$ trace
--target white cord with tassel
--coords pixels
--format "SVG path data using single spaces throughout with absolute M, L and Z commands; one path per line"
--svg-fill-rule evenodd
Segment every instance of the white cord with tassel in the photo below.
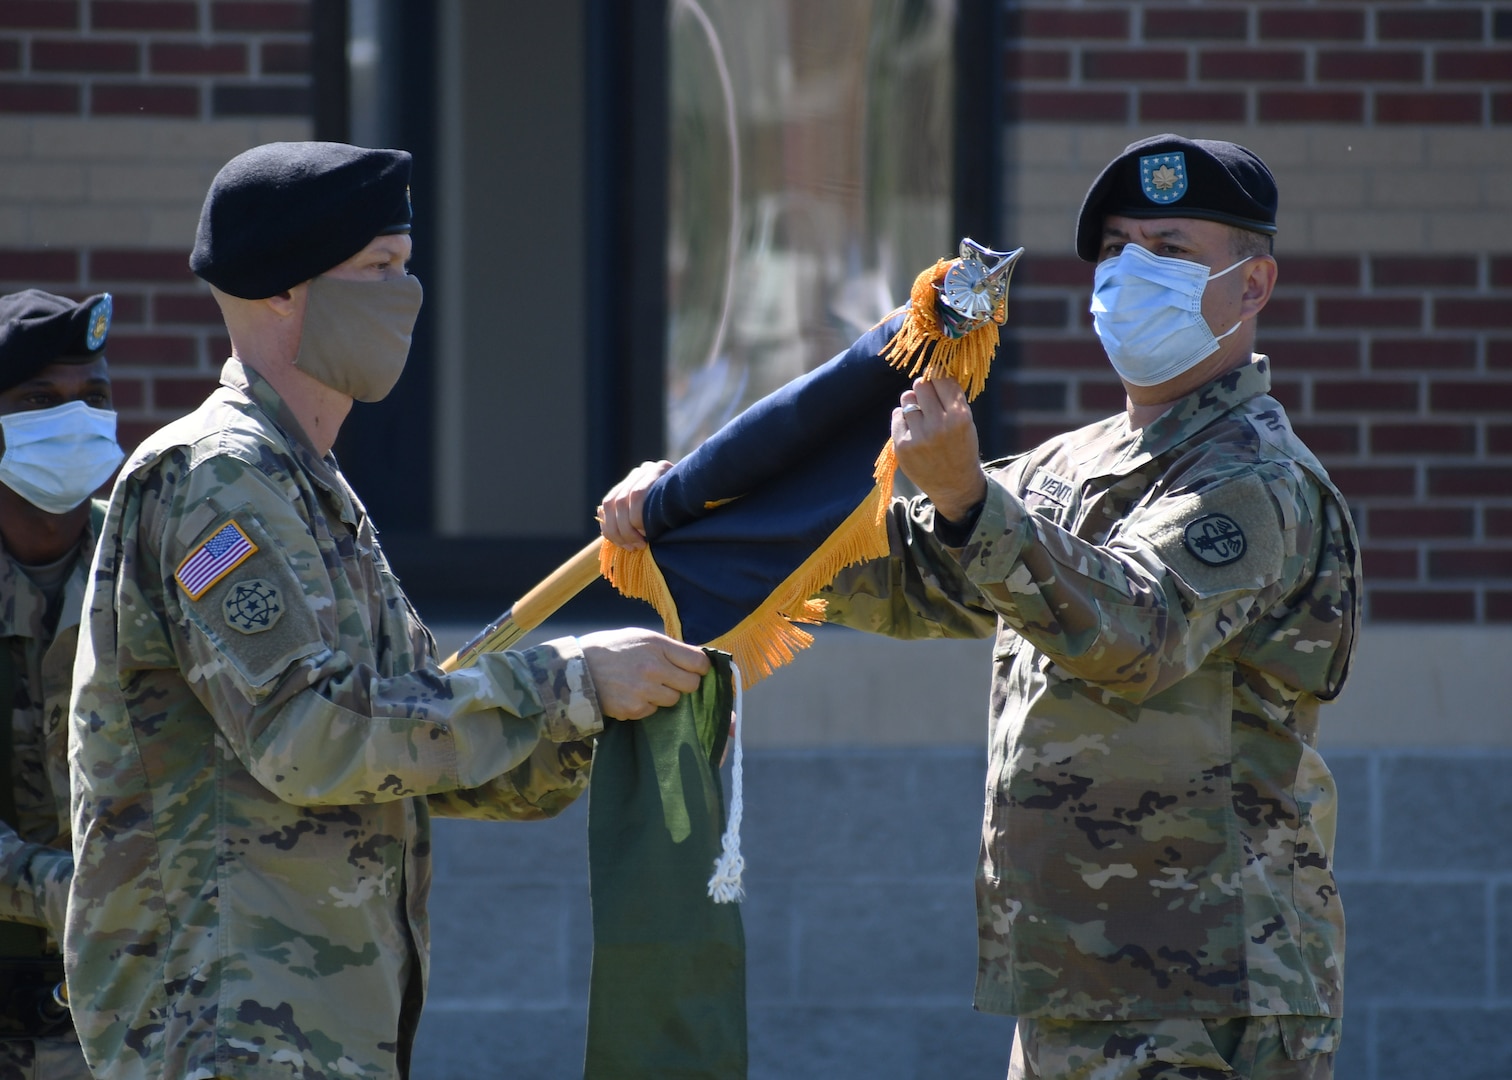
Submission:
M 733 739 L 734 743 L 730 808 L 726 829 L 721 840 L 722 852 L 715 862 L 714 872 L 708 883 L 708 893 L 716 903 L 740 902 L 744 898 L 743 878 L 744 860 L 740 850 L 740 829 L 743 810 L 743 754 L 742 741 L 743 719 L 742 715 L 743 695 L 742 678 L 738 667 L 732 661 L 731 665 L 734 687 Z

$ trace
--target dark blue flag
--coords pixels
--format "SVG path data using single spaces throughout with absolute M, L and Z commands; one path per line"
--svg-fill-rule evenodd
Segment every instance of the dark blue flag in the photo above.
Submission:
M 803 375 L 746 409 L 660 478 L 647 492 L 643 513 L 648 548 L 633 553 L 604 544 L 602 572 L 621 592 L 653 603 L 673 637 L 730 652 L 749 682 L 764 676 L 813 640 L 798 624 L 823 621 L 823 604 L 810 599 L 844 567 L 888 553 L 884 511 L 891 494 L 894 463 L 889 435 L 892 411 L 915 376 L 956 378 L 971 399 L 982 390 L 1006 312 L 1007 278 L 1020 253 L 991 252 L 964 241 L 959 260 L 941 261 L 920 275 L 905 306 L 822 366 Z M 953 289 L 965 299 L 949 300 Z

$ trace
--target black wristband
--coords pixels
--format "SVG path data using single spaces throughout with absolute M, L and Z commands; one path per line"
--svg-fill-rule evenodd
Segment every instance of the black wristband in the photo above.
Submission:
M 965 545 L 974 531 L 985 501 L 984 499 L 973 506 L 962 521 L 958 522 L 949 521 L 936 506 L 933 529 L 934 535 L 946 547 L 959 548 Z

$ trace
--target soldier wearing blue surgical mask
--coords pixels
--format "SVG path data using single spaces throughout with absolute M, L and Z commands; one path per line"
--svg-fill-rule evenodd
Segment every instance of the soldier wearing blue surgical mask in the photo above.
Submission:
M 0 600 L 0 944 L 0 1076 L 88 1079 L 89 1073 L 66 1008 L 61 950 L 67 894 L 72 871 L 66 754 L 68 697 L 82 601 L 101 506 L 90 498 L 113 474 L 124 456 L 116 441 L 110 377 L 103 350 L 110 326 L 111 298 L 105 293 L 80 302 L 36 290 L 0 297 Z
M 1076 227 L 1076 253 L 1093 268 L 1092 325 L 1127 394 L 1124 411 L 1004 461 L 981 464 L 971 410 L 955 382 L 919 382 L 904 394 L 891 426 L 899 466 L 924 495 L 891 509 L 891 557 L 843 571 L 826 593 L 829 621 L 899 637 L 994 636 L 989 763 L 977 883 L 980 953 L 976 1008 L 1018 1017 L 1008 1078 L 1093 1077 L 1109 1080 L 1204 1076 L 1265 1080 L 1328 1080 L 1343 1027 L 1344 917 L 1332 863 L 1338 792 L 1317 746 L 1321 705 L 1341 692 L 1361 612 L 1358 543 L 1344 500 L 1270 392 L 1271 359 L 1254 351 L 1257 321 L 1275 288 L 1276 181 L 1258 155 L 1237 144 L 1163 134 L 1128 145 L 1091 184 Z
M 890 428 L 899 467 L 923 495 L 890 504 L 888 556 L 846 568 L 823 593 L 827 621 L 903 639 L 993 637 L 986 780 L 976 885 L 979 956 L 974 1002 L 977 1010 L 1017 1017 L 1007 1080 L 1168 1080 L 1203 1077 L 1249 1080 L 1329 1080 L 1343 1030 L 1345 916 L 1332 863 L 1340 794 L 1318 747 L 1320 722 L 1347 679 L 1362 609 L 1358 540 L 1343 498 L 1271 393 L 1271 358 L 1254 352 L 1257 320 L 1275 288 L 1276 181 L 1259 157 L 1238 144 L 1162 134 L 1128 145 L 1093 182 L 1077 220 L 1075 252 L 1093 268 L 1093 326 L 1127 393 L 1123 411 L 1001 461 L 981 463 L 971 408 L 956 382 L 919 380 L 902 395 Z M 646 493 L 662 466 L 636 471 L 604 499 L 605 536 L 630 547 Z

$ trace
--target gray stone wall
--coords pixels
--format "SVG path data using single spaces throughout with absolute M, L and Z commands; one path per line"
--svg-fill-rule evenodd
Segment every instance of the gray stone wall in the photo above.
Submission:
M 1005 1075 L 1012 1021 L 971 1011 L 975 964 L 972 884 L 985 764 L 982 752 L 962 747 L 866 748 L 831 747 L 747 751 L 745 832 L 751 1077 L 764 1079 L 825 1078 L 995 1080 Z M 1337 863 L 1349 926 L 1346 1031 L 1337 1080 L 1504 1080 L 1512 1074 L 1512 1050 L 1504 1036 L 1512 1019 L 1512 762 L 1510 750 L 1386 748 L 1329 750 L 1342 795 Z M 554 822 L 514 825 L 438 821 L 432 995 L 417 1048 L 416 1080 L 508 1075 L 519 1080 L 580 1076 L 591 942 L 586 863 L 586 806 L 580 804 Z

